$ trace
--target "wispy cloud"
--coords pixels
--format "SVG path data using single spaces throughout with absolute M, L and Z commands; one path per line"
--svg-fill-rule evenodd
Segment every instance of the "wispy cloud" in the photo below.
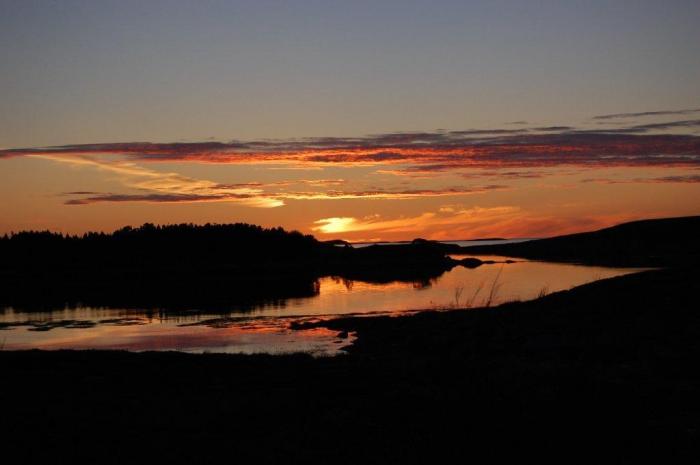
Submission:
M 85 205 L 97 203 L 112 202 L 137 202 L 160 203 L 183 203 L 206 202 L 214 202 L 237 201 L 244 200 L 247 205 L 267 208 L 284 205 L 276 199 L 268 199 L 249 194 L 215 194 L 211 195 L 191 194 L 123 194 L 101 193 L 81 198 L 66 200 L 65 205 Z
M 471 179 L 483 177 L 489 177 L 503 180 L 508 179 L 508 180 L 523 179 L 532 179 L 544 177 L 548 174 L 542 171 L 535 171 L 531 170 L 527 171 L 507 171 L 503 170 L 499 171 L 485 170 L 487 171 L 471 171 L 467 173 L 462 173 L 461 176 L 467 179 Z
M 624 119 L 627 118 L 650 117 L 686 115 L 696 113 L 700 113 L 700 109 L 683 109 L 679 110 L 670 110 L 652 111 L 632 113 L 623 113 L 599 115 L 592 118 L 598 120 Z
M 685 184 L 691 184 L 700 183 L 700 175 L 671 175 L 669 176 L 643 178 L 589 178 L 581 180 L 581 182 L 586 183 L 611 184 L 633 184 L 656 183 L 669 183 L 674 184 L 678 183 Z
M 687 131 L 700 127 L 700 118 L 594 129 L 577 129 L 570 126 L 552 126 L 516 129 L 471 129 L 467 130 L 378 134 L 364 137 L 325 137 L 298 139 L 191 143 L 147 143 L 143 142 L 71 145 L 50 147 L 0 150 L 0 158 L 40 155 L 54 158 L 107 157 L 119 156 L 126 162 L 169 162 L 247 164 L 311 168 L 322 166 L 383 166 L 397 173 L 406 168 L 414 175 L 437 171 L 474 168 L 552 167 L 557 166 L 676 166 L 700 165 L 700 136 L 688 133 L 656 133 L 668 131 Z M 697 110 L 680 110 L 674 113 L 689 113 Z M 671 112 L 647 112 L 666 115 Z M 614 115 L 600 115 L 607 118 L 612 119 Z
M 298 185 L 305 185 L 317 188 L 335 187 L 346 183 L 345 179 L 304 179 L 264 183 L 258 182 L 223 184 L 207 180 L 197 179 L 170 172 L 161 172 L 140 166 L 130 162 L 95 160 L 86 155 L 68 158 L 52 155 L 34 155 L 34 156 L 81 168 L 88 167 L 114 174 L 116 179 L 126 187 L 137 189 L 139 193 L 124 193 L 81 191 L 63 192 L 62 196 L 76 197 L 65 201 L 65 205 L 86 205 L 100 203 L 142 202 L 155 203 L 234 202 L 248 206 L 267 208 L 282 206 L 286 200 L 315 200 L 370 199 L 403 200 L 424 197 L 437 197 L 466 195 L 507 188 L 507 186 L 494 184 L 466 187 L 448 187 L 436 189 L 395 189 L 345 190 L 330 189 L 317 191 L 301 191 L 288 188 Z
M 580 128 L 564 125 L 421 132 L 397 132 L 358 137 L 321 137 L 296 139 L 217 142 L 159 143 L 134 142 L 72 145 L 0 150 L 0 158 L 35 157 L 80 168 L 94 169 L 110 175 L 129 191 L 111 192 L 73 191 L 66 203 L 72 205 L 112 202 L 182 203 L 191 202 L 230 202 L 257 207 L 276 207 L 293 200 L 381 199 L 398 200 L 425 197 L 459 196 L 507 188 L 508 181 L 541 177 L 553 170 L 622 167 L 700 167 L 700 136 L 691 132 L 700 127 L 700 118 L 640 124 L 612 124 L 613 128 Z M 481 185 L 474 185 L 438 186 L 432 181 L 419 185 L 373 188 L 348 182 L 344 179 L 293 179 L 266 182 L 222 183 L 161 170 L 161 162 L 253 165 L 276 169 L 309 169 L 335 167 L 365 167 L 374 174 L 403 176 L 405 182 L 450 175 L 455 179 L 482 179 Z M 686 115 L 700 110 L 682 110 L 595 116 L 601 121 L 647 116 Z M 659 177 L 655 182 L 697 182 L 687 177 Z
M 305 200 L 314 199 L 320 200 L 327 199 L 383 199 L 396 200 L 429 197 L 459 196 L 486 192 L 489 191 L 507 189 L 509 186 L 492 184 L 465 188 L 453 187 L 437 189 L 383 190 L 345 191 L 309 192 L 284 192 L 279 194 L 280 198 L 289 199 Z
M 566 127 L 536 128 L 527 132 L 518 130 L 462 131 L 400 134 L 394 133 L 357 138 L 323 138 L 277 141 L 177 143 L 143 143 L 97 144 L 5 150 L 0 151 L 0 158 L 39 155 L 54 158 L 107 157 L 120 156 L 127 162 L 176 162 L 199 163 L 282 165 L 297 167 L 340 166 L 360 166 L 413 167 L 424 172 L 472 168 L 493 168 L 575 166 L 677 166 L 700 165 L 700 137 L 692 134 L 653 134 L 649 132 L 700 127 L 700 120 L 684 120 L 669 122 L 645 124 L 613 129 L 575 130 Z M 127 165 L 119 169 L 129 170 Z
M 66 205 L 83 205 L 102 202 L 191 202 L 234 201 L 248 206 L 268 208 L 284 205 L 283 201 L 265 195 L 264 191 L 255 183 L 226 185 L 207 180 L 197 179 L 170 172 L 161 172 L 140 166 L 131 162 L 98 160 L 84 155 L 77 157 L 65 157 L 53 155 L 32 155 L 38 158 L 46 159 L 80 168 L 92 168 L 115 175 L 115 179 L 127 187 L 148 192 L 135 194 L 122 194 L 74 191 L 63 195 L 83 196 L 79 198 L 66 200 Z
M 384 219 L 377 215 L 360 219 L 352 217 L 337 217 L 323 218 L 315 221 L 312 230 L 325 234 L 335 234 L 339 233 L 375 231 L 384 232 L 416 232 L 423 231 L 429 227 L 441 227 L 458 224 L 463 225 L 470 223 L 488 221 L 489 218 L 498 217 L 511 214 L 518 211 L 518 207 L 504 206 L 487 208 L 476 207 L 454 211 L 425 212 L 417 216 L 395 218 L 397 219 Z
M 212 194 L 184 193 L 159 193 L 129 194 L 105 193 L 80 191 L 61 194 L 82 197 L 66 200 L 65 205 L 87 205 L 97 203 L 143 202 L 152 203 L 188 203 L 211 202 L 241 202 L 249 206 L 268 208 L 284 205 L 284 200 L 326 200 L 359 199 L 405 200 L 418 198 L 460 196 L 508 188 L 501 185 L 488 185 L 467 188 L 423 189 L 387 191 L 383 190 L 361 191 L 337 191 L 333 190 L 324 192 L 284 191 L 272 193 L 256 192 L 231 192 L 227 189 L 222 189 L 220 193 L 214 188 Z
M 696 119 L 692 120 L 686 120 L 666 122 L 637 125 L 630 127 L 629 130 L 632 131 L 643 132 L 655 130 L 684 129 L 700 127 L 700 119 Z
M 437 211 L 425 212 L 418 215 L 393 218 L 386 218 L 376 215 L 363 218 L 349 217 L 333 217 L 318 219 L 311 228 L 313 232 L 327 236 L 348 238 L 365 237 L 368 232 L 384 238 L 403 237 L 408 233 L 418 236 L 433 239 L 445 239 L 491 237 L 542 237 L 596 229 L 639 218 L 635 214 L 599 215 L 554 216 L 539 214 L 513 206 L 481 207 L 464 208 L 458 205 L 447 205 Z

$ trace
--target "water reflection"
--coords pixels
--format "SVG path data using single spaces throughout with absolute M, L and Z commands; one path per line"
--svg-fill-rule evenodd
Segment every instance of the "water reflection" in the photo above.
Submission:
M 0 313 L 0 346 L 7 350 L 32 348 L 51 349 L 73 348 L 79 349 L 174 350 L 190 352 L 268 352 L 272 353 L 302 351 L 317 354 L 334 354 L 350 341 L 329 330 L 293 331 L 289 325 L 294 321 L 315 318 L 331 318 L 339 315 L 406 312 L 421 309 L 446 309 L 532 299 L 545 292 L 554 292 L 597 280 L 629 273 L 637 270 L 585 266 L 514 259 L 513 263 L 497 263 L 470 269 L 459 266 L 437 277 L 400 282 L 372 283 L 337 277 L 326 277 L 319 279 L 313 296 L 269 300 L 256 304 L 232 305 L 214 310 L 189 304 L 168 308 L 141 308 L 74 306 L 55 311 L 27 312 L 9 308 Z M 481 257 L 482 260 L 505 261 L 505 257 Z

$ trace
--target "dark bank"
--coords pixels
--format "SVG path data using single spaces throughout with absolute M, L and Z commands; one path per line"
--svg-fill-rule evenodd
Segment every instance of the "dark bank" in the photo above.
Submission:
M 67 459 L 91 459 L 106 463 L 149 461 L 176 463 L 242 462 L 431 463 L 444 460 L 501 463 L 506 460 L 546 463 L 630 462 L 660 457 L 669 462 L 685 461 L 698 452 L 700 377 L 696 368 L 700 349 L 700 317 L 697 312 L 698 272 L 695 263 L 684 258 L 697 256 L 697 219 L 660 220 L 664 237 L 687 238 L 677 256 L 638 235 L 618 242 L 620 256 L 638 255 L 637 263 L 659 263 L 660 269 L 596 282 L 527 302 L 506 304 L 493 308 L 420 313 L 409 317 L 348 318 L 318 323 L 359 336 L 345 357 L 314 358 L 302 354 L 283 356 L 240 356 L 84 351 L 1 351 L 3 419 L 0 424 L 4 455 L 19 457 L 17 463 L 43 461 L 59 454 Z M 590 248 L 583 253 L 560 258 L 590 260 Z M 557 237 L 555 245 L 571 240 Z

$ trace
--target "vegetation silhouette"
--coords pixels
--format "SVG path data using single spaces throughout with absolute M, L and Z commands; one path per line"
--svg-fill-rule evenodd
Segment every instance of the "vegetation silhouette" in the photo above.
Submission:
M 696 369 L 700 353 L 700 315 L 697 304 L 700 270 L 697 266 L 698 243 L 677 228 L 695 228 L 694 221 L 680 219 L 651 224 L 657 234 L 636 234 L 649 223 L 621 229 L 631 236 L 614 241 L 620 249 L 608 248 L 610 232 L 552 240 L 552 249 L 538 245 L 541 254 L 524 251 L 536 259 L 556 258 L 582 262 L 604 258 L 603 251 L 612 250 L 617 263 L 668 263 L 662 268 L 595 282 L 569 290 L 547 294 L 534 301 L 510 303 L 490 308 L 428 312 L 403 317 L 345 318 L 296 325 L 305 329 L 321 326 L 357 336 L 347 356 L 315 358 L 302 354 L 277 356 L 101 351 L 1 351 L 3 416 L 0 426 L 4 455 L 25 463 L 92 461 L 99 456 L 102 463 L 230 463 L 232 459 L 244 463 L 420 463 L 473 461 L 479 463 L 636 463 L 653 458 L 663 463 L 693 463 L 700 450 L 700 379 Z M 366 257 L 341 249 L 360 264 L 398 262 L 396 249 L 365 252 Z M 599 239 L 599 247 L 574 249 L 579 237 Z M 653 242 L 676 239 L 686 247 L 658 246 Z
M 30 311 L 89 305 L 176 311 L 195 308 L 225 312 L 235 304 L 238 311 L 266 305 L 283 306 L 286 299 L 315 296 L 319 291 L 319 279 L 324 276 L 378 283 L 403 281 L 425 286 L 456 265 L 472 268 L 491 262 L 472 257 L 456 260 L 448 254 L 487 254 L 615 266 L 670 266 L 697 262 L 700 258 L 696 241 L 700 234 L 700 217 L 685 217 L 630 222 L 597 231 L 518 243 L 463 247 L 420 239 L 397 244 L 354 248 L 342 240 L 323 242 L 299 232 L 240 223 L 195 225 L 191 224 L 157 225 L 147 223 L 139 227 L 125 227 L 109 234 L 92 232 L 81 235 L 67 235 L 45 231 L 26 231 L 0 237 L 0 305 Z
M 183 224 L 159 226 L 148 223 L 136 228 L 126 227 L 111 233 L 87 233 L 79 236 L 40 231 L 21 232 L 0 238 L 0 305 L 17 307 L 24 310 L 60 308 L 82 304 L 89 305 L 134 307 L 201 308 L 224 310 L 232 305 L 245 309 L 296 297 L 309 297 L 319 293 L 319 277 L 336 276 L 344 279 L 374 282 L 406 281 L 426 283 L 460 263 L 445 255 L 458 247 L 420 240 L 405 244 L 374 246 L 358 249 L 334 242 L 326 243 L 298 232 L 241 223 L 193 225 Z

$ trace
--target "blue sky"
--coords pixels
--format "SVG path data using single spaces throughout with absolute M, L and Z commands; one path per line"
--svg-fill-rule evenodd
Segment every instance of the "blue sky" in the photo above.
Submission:
M 299 1 L 203 2 L 185 1 L 5 1 L 0 1 L 0 57 L 4 66 L 0 78 L 0 148 L 98 142 L 271 138 L 362 135 L 380 132 L 491 127 L 518 120 L 547 124 L 582 120 L 596 114 L 687 107 L 700 100 L 700 3 L 696 1 L 544 1 L 432 2 L 398 1 L 369 2 Z

